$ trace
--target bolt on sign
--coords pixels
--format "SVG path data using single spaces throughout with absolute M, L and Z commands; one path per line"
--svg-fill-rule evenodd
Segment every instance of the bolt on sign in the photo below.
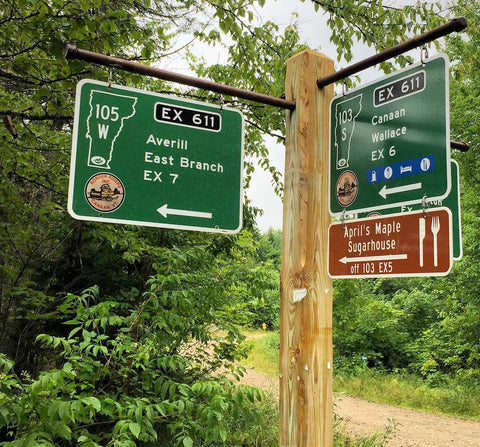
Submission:
M 330 108 L 330 184 L 329 203 L 330 213 L 334 216 L 340 215 L 343 211 L 352 212 L 375 210 L 421 202 L 424 195 L 431 200 L 442 200 L 451 188 L 450 164 L 448 58 L 441 54 L 392 74 L 333 99 Z
M 69 213 L 76 219 L 202 231 L 230 233 L 238 232 L 242 225 L 243 179 L 243 115 L 232 109 L 121 86 L 110 86 L 106 83 L 84 79 L 77 85 L 68 205 Z
M 423 210 L 415 212 L 395 214 L 334 223 L 329 226 L 329 251 L 328 270 L 331 278 L 401 277 L 406 276 L 443 276 L 448 274 L 452 266 L 452 216 L 449 209 L 443 207 L 429 210 L 425 214 Z

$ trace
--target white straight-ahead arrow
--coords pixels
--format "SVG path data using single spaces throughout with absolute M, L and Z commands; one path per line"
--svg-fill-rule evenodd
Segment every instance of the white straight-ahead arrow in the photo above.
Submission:
M 192 217 L 211 219 L 212 217 L 212 213 L 206 212 L 202 212 L 189 210 L 185 210 L 170 208 L 168 208 L 168 204 L 166 204 L 157 209 L 157 210 L 163 217 L 167 218 L 169 214 L 172 215 L 176 215 Z
M 346 256 L 338 260 L 344 264 L 355 262 L 359 262 L 380 261 L 386 261 L 406 259 L 408 258 L 408 254 L 397 254 L 393 255 L 382 255 L 374 256 L 354 257 L 348 258 Z
M 387 195 L 399 193 L 414 190 L 421 189 L 422 185 L 421 181 L 420 183 L 417 183 L 409 184 L 401 186 L 389 188 L 385 185 L 383 187 L 379 192 L 379 193 L 385 200 L 387 197 Z

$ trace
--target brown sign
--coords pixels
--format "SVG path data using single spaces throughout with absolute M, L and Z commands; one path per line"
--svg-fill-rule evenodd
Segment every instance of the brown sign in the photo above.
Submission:
M 442 276 L 448 274 L 452 266 L 452 219 L 450 210 L 446 208 L 439 208 L 425 212 L 421 211 L 384 216 L 380 216 L 335 223 L 329 226 L 329 275 L 333 278 L 351 278 L 413 276 Z

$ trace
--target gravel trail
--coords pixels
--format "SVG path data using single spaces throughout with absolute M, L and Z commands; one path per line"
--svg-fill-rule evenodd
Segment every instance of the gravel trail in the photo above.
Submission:
M 369 436 L 376 432 L 384 433 L 387 427 L 393 423 L 394 429 L 385 444 L 389 447 L 480 447 L 480 422 L 465 420 L 457 418 L 441 416 L 415 410 L 406 409 L 388 405 L 375 403 L 353 397 L 343 395 L 335 397 L 335 413 L 346 421 L 346 431 L 355 436 Z M 259 387 L 278 395 L 278 381 L 268 377 L 250 368 L 243 379 L 242 383 Z

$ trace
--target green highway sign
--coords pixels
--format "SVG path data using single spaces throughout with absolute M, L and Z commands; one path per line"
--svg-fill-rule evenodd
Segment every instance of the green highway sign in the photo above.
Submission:
M 450 160 L 448 58 L 441 54 L 430 58 L 426 62 L 413 65 L 333 99 L 330 108 L 330 182 L 329 203 L 330 213 L 335 217 L 345 212 L 351 213 L 389 208 L 393 206 L 409 205 L 421 202 L 425 196 L 430 200 L 441 200 L 449 193 L 451 185 Z
M 451 160 L 451 171 L 452 185 L 451 190 L 447 197 L 442 200 L 430 200 L 426 199 L 426 203 L 425 214 L 431 209 L 442 207 L 446 207 L 451 211 L 452 217 L 453 254 L 453 260 L 457 261 L 462 259 L 463 255 L 462 242 L 461 215 L 460 202 L 459 166 L 455 160 Z M 387 214 L 417 211 L 422 209 L 422 204 L 414 204 L 412 205 L 403 205 L 399 207 L 384 209 L 380 212 L 362 213 L 358 213 L 357 218 L 374 217 Z
M 228 233 L 238 232 L 242 225 L 243 179 L 243 115 L 232 109 L 116 85 L 90 80 L 83 80 L 77 86 L 68 205 L 69 214 L 78 219 L 85 220 L 191 230 Z

